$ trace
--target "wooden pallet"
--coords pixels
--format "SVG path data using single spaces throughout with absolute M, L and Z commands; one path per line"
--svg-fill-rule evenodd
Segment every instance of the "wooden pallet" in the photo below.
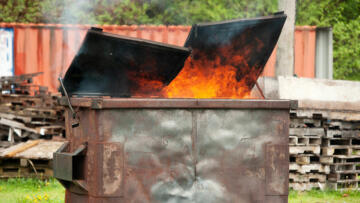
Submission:
M 332 121 L 334 120 L 327 120 L 324 122 L 324 126 L 329 129 L 338 130 L 360 130 L 360 123 L 358 122 L 354 122 L 338 120 Z
M 331 182 L 344 182 L 348 181 L 350 182 L 360 180 L 360 174 L 357 173 L 352 171 L 353 172 L 332 172 L 329 174 L 328 175 L 327 180 Z
M 326 184 L 333 189 L 358 189 L 360 181 L 359 177 L 360 171 L 360 112 L 338 111 L 334 111 L 311 109 L 299 109 L 295 110 L 291 110 L 290 118 L 289 140 L 290 162 L 289 186 L 296 190 L 306 190 L 323 187 L 324 183 L 324 177 L 326 177 Z M 312 178 L 310 182 L 310 177 L 315 177 L 317 176 L 322 177 L 318 179 Z
M 4 178 L 15 177 L 35 177 L 33 176 L 42 177 L 51 177 L 53 174 L 52 168 L 53 164 L 52 163 L 53 153 L 65 142 L 59 141 L 30 140 L 26 142 L 20 143 L 0 151 L 0 177 Z
M 351 144 L 351 139 L 347 138 L 326 138 L 322 139 L 322 141 L 321 145 L 324 147 L 333 147 L 350 146 Z
M 325 183 L 327 178 L 327 176 L 326 174 L 314 173 L 301 174 L 297 173 L 290 173 L 289 176 L 289 183 Z
M 325 137 L 328 138 L 360 138 L 360 130 L 337 130 L 327 129 L 326 132 Z
M 52 95 L 45 86 L 43 87 L 32 84 L 33 77 L 40 75 L 42 73 L 35 73 L 33 74 L 26 74 L 17 76 L 1 77 L 0 80 L 0 127 L 2 130 L 5 126 L 8 131 L 9 139 L 12 143 L 28 139 L 35 139 L 44 136 L 62 135 L 64 131 L 64 107 L 57 103 L 58 95 Z M 3 135 L 0 139 L 3 140 Z
M 289 136 L 289 145 L 294 146 L 320 146 L 322 142 L 321 138 L 317 136 Z
M 330 172 L 330 167 L 329 165 L 317 164 L 312 164 L 302 165 L 294 163 L 290 163 L 289 167 L 290 173 L 298 173 L 302 174 L 311 173 L 316 173 L 329 174 Z
M 306 154 L 311 154 L 320 155 L 321 148 L 322 147 L 314 145 L 316 146 L 289 146 L 289 152 L 291 155 Z
M 305 118 L 295 118 L 297 117 L 290 119 L 290 128 L 318 128 L 322 127 L 322 121 L 321 119 Z
M 308 136 L 313 137 L 319 137 L 319 138 L 324 136 L 325 135 L 325 131 L 324 128 L 290 128 L 289 131 L 289 135 L 292 136 L 304 137 Z
M 336 163 L 331 165 L 330 164 L 330 168 L 331 172 L 348 173 L 351 172 L 355 173 L 359 173 L 360 175 L 360 164 L 346 163 Z
M 333 190 L 340 190 L 338 191 L 347 190 L 360 190 L 360 180 L 355 180 L 351 181 L 343 181 L 333 182 L 329 181 L 326 183 L 326 187 Z
M 322 183 L 318 182 L 314 183 L 313 182 L 303 183 L 298 183 L 294 182 L 296 183 L 289 183 L 289 188 L 295 190 L 300 191 L 304 191 L 314 189 L 318 189 L 325 188 L 326 184 L 327 183 Z
M 290 155 L 290 163 L 295 163 L 300 165 L 315 164 L 319 164 L 320 162 L 320 157 L 316 155 L 302 154 L 298 155 Z
M 351 156 L 352 154 L 352 148 L 348 146 L 336 146 L 332 147 L 322 147 L 321 150 L 323 156 L 336 156 L 336 155 Z
M 25 177 L 29 177 L 48 178 L 53 176 L 52 164 L 52 160 L 47 160 L 25 159 L 1 159 L 0 164 L 0 178 L 4 178 Z
M 291 118 L 307 118 L 314 119 L 333 120 L 340 120 L 350 122 L 356 122 L 360 121 L 360 112 L 348 111 L 331 111 L 327 110 L 307 109 L 299 109 L 295 110 L 291 110 L 290 113 Z

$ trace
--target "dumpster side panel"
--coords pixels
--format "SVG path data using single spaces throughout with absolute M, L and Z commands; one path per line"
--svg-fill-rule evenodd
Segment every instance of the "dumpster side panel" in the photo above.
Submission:
M 282 111 L 256 110 L 206 110 L 198 112 L 197 141 L 196 145 L 197 151 L 197 174 L 200 179 L 212 181 L 218 185 L 218 189 L 223 191 L 221 199 L 222 202 L 229 200 L 232 202 L 239 199 L 244 202 L 264 202 L 265 195 L 267 195 L 267 187 L 272 188 L 271 184 L 280 185 L 281 193 L 272 193 L 269 195 L 287 195 L 287 191 L 281 188 L 287 187 L 287 180 L 282 179 L 281 175 L 286 177 L 287 171 L 282 171 L 282 175 L 275 174 L 268 186 L 266 183 L 268 174 L 268 163 L 266 146 L 274 143 L 283 144 L 287 144 L 287 138 L 283 133 L 282 128 L 285 123 L 281 121 L 286 118 L 287 114 Z M 282 148 L 278 150 L 286 156 L 287 149 Z M 208 191 L 209 194 L 216 195 L 215 191 Z M 277 165 L 272 167 L 278 168 Z
M 67 190 L 66 200 L 74 203 L 76 199 L 87 202 L 205 202 L 274 202 L 279 201 L 286 202 L 288 193 L 288 132 L 289 112 L 285 109 L 195 109 L 189 108 L 185 109 L 103 109 L 99 110 L 84 108 L 79 112 L 80 122 L 80 127 L 70 129 L 72 118 L 68 112 L 67 117 L 67 126 L 72 151 L 85 142 L 87 146 L 84 171 L 84 177 L 88 191 L 88 195 L 73 194 Z

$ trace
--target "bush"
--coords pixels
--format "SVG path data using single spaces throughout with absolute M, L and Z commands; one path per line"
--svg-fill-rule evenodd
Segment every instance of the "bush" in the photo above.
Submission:
M 38 22 L 41 17 L 41 15 L 40 2 L 35 0 L 36 1 L 26 0 L 0 0 L 0 22 Z
M 0 22 L 21 22 L 44 23 L 70 23 L 93 24 L 156 24 L 189 25 L 200 22 L 209 21 L 216 21 L 244 17 L 252 17 L 258 15 L 265 15 L 277 11 L 277 0 L 195 0 L 124 0 L 120 1 L 104 0 L 7 0 L 0 0 Z
M 298 0 L 297 7 L 297 14 L 296 23 L 300 25 L 306 25 L 329 26 L 333 27 L 333 40 L 334 71 L 334 78 L 337 79 L 360 80 L 360 5 L 360 0 L 349 0 L 345 1 L 341 0 Z

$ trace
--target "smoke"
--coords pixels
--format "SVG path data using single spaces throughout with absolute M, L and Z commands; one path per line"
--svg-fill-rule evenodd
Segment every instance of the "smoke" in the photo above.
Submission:
M 146 23 L 148 18 L 147 19 L 146 13 L 147 9 L 150 4 L 146 1 L 140 0 L 45 0 L 42 7 L 42 13 L 44 17 L 44 22 L 49 23 L 72 24 L 138 24 L 139 22 Z
M 40 5 L 42 6 L 41 10 L 43 17 L 43 22 L 48 23 L 71 24 L 96 24 L 95 14 L 94 12 L 98 5 L 97 1 L 93 0 L 46 0 Z
M 92 1 L 88 0 L 77 0 L 73 1 L 65 0 L 65 4 L 60 18 L 61 23 L 72 24 L 76 24 L 85 23 L 89 24 L 93 23 L 95 19 L 94 19 L 91 11 L 93 11 L 94 10 Z M 85 13 L 88 15 L 83 15 Z
M 67 24 L 72 24 L 76 25 L 81 24 L 96 24 L 96 21 L 94 11 L 96 7 L 95 3 L 99 1 L 91 0 L 44 0 L 40 5 L 43 18 L 42 22 L 46 23 Z M 60 33 L 58 27 L 53 27 L 49 26 L 50 36 L 51 55 L 50 66 L 51 72 L 57 73 L 57 77 L 63 77 L 71 62 L 74 56 L 78 51 L 83 39 L 86 30 L 78 27 L 65 26 L 61 27 L 62 31 Z M 58 82 L 53 85 L 59 86 Z

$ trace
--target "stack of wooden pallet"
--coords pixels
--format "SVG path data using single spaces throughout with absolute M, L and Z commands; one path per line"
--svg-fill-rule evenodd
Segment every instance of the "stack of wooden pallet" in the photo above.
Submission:
M 37 86 L 32 84 L 32 78 L 40 74 L 38 73 L 34 74 L 28 74 L 19 76 L 5 77 L 0 77 L 0 142 L 0 148 L 18 141 L 25 141 L 29 139 L 48 138 L 54 135 L 62 135 L 64 131 L 63 107 L 57 104 L 57 96 L 52 95 L 48 92 L 46 87 Z
M 322 119 L 317 115 L 308 115 L 304 114 L 300 115 L 296 112 L 292 113 L 289 134 L 289 140 L 290 162 L 289 186 L 296 190 L 307 190 L 313 188 L 318 188 L 325 187 L 327 174 L 330 172 L 330 166 L 320 163 L 321 147 L 321 141 L 325 134 L 324 129 L 322 126 Z
M 5 149 L 0 149 L 0 178 L 23 177 L 29 177 L 48 178 L 53 175 L 52 164 L 53 153 L 64 143 L 61 141 L 47 141 L 42 139 L 40 140 L 30 140 L 26 142 L 22 142 Z
M 290 166 L 290 188 L 297 190 L 308 190 L 314 188 L 324 188 L 326 187 L 334 189 L 360 189 L 360 112 L 352 112 L 328 110 L 298 109 L 291 112 L 291 121 L 289 134 Z
M 330 166 L 331 172 L 328 176 L 328 187 L 335 189 L 360 189 L 360 122 L 352 122 L 341 120 L 327 120 L 325 124 L 326 131 L 326 135 L 322 143 L 322 150 L 323 162 L 327 162 Z

